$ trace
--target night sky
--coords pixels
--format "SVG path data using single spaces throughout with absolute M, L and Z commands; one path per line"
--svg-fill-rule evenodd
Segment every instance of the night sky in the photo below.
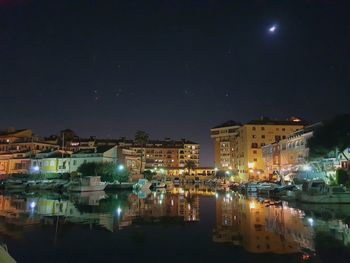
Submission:
M 40 135 L 57 134 L 60 129 L 71 128 L 82 136 L 94 135 L 105 138 L 133 137 L 135 132 L 140 129 L 149 132 L 152 138 L 189 138 L 202 144 L 201 165 L 213 165 L 213 149 L 209 133 L 211 127 L 231 119 L 243 122 L 263 116 L 285 119 L 290 116 L 299 116 L 313 122 L 327 118 L 337 113 L 349 112 L 350 84 L 350 1 L 297 1 L 173 0 L 121 1 L 85 0 L 0 0 L 0 127 L 30 128 Z

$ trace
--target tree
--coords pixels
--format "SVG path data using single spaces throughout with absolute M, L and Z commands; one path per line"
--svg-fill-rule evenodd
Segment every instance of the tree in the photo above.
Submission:
M 84 163 L 80 165 L 77 171 L 83 176 L 101 176 L 101 181 L 108 182 L 113 182 L 115 181 L 124 182 L 128 181 L 129 177 L 128 171 L 123 169 L 123 170 L 118 169 L 118 165 L 111 162 L 99 162 L 101 163 L 94 162 L 90 162 L 88 163 Z
M 338 153 L 343 154 L 344 158 L 348 159 L 344 153 L 344 152 L 350 145 L 350 114 L 346 114 L 342 115 L 339 115 L 328 121 L 323 122 L 323 126 L 322 126 L 314 131 L 313 137 L 310 138 L 308 142 L 308 146 L 310 150 L 310 159 L 318 159 L 328 157 L 332 154 L 332 157 L 338 157 Z
M 78 167 L 77 172 L 83 175 L 84 176 L 97 176 L 98 163 L 94 162 L 87 162 L 82 164 Z
M 350 184 L 350 172 L 346 170 L 340 169 L 339 168 L 336 172 L 336 184 L 340 185 L 341 184 L 347 186 L 349 186 Z
M 146 132 L 142 131 L 137 131 L 134 139 L 136 144 L 140 146 L 141 148 L 141 153 L 140 158 L 141 156 L 140 162 L 141 160 L 140 167 L 140 175 L 142 172 L 143 160 L 144 148 L 147 143 L 149 140 L 149 136 Z
M 150 181 L 151 181 L 156 174 L 157 173 L 150 171 L 152 170 L 146 170 L 143 172 L 144 178 L 145 178 Z
M 189 174 L 190 175 L 191 175 L 191 171 L 195 169 L 196 167 L 196 165 L 194 161 L 192 160 L 186 160 L 185 162 L 185 166 L 184 166 L 187 170 L 188 168 Z

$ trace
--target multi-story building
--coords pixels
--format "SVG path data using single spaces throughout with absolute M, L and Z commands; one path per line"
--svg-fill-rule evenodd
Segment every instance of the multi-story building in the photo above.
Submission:
M 137 153 L 141 157 L 142 154 L 142 169 L 165 168 L 175 168 L 184 167 L 186 162 L 187 161 L 192 160 L 198 168 L 199 164 L 200 144 L 185 139 L 179 140 L 173 140 L 169 138 L 165 138 L 164 140 L 150 140 L 143 146 L 139 145 L 133 140 L 124 138 L 118 139 L 97 139 L 92 137 L 86 140 L 80 139 L 72 142 L 73 146 L 76 147 L 91 148 L 91 145 L 97 146 L 112 145 L 116 145 L 122 149 L 128 149 Z
M 120 147 L 119 146 L 117 150 L 118 152 L 118 163 L 125 165 L 126 168 L 131 175 L 138 174 L 140 173 L 141 159 L 140 155 L 135 151 L 130 149 Z
M 30 152 L 24 151 L 25 152 L 4 153 L 0 154 L 0 175 L 4 175 L 23 174 L 27 174 L 29 170 L 30 166 Z
M 276 142 L 262 147 L 262 154 L 265 165 L 264 175 L 269 179 L 271 180 L 273 176 L 279 173 L 280 168 L 281 164 L 280 145 L 278 142 Z
M 84 163 L 95 162 L 99 163 L 106 162 L 117 164 L 118 158 L 118 147 L 116 146 L 99 146 L 94 148 L 88 149 L 83 149 L 74 153 L 71 155 L 70 166 L 70 172 L 76 172 L 80 165 Z
M 235 166 L 239 175 L 240 181 L 254 180 L 261 179 L 264 175 L 265 163 L 262 154 L 262 147 L 287 138 L 288 135 L 303 128 L 304 126 L 303 122 L 297 118 L 291 118 L 291 119 L 282 121 L 278 120 L 273 120 L 266 118 L 261 118 L 263 119 L 251 121 L 245 124 L 237 130 L 237 135 L 235 138 L 234 147 L 236 150 L 234 151 L 235 157 Z
M 0 153 L 30 151 L 34 154 L 40 152 L 40 151 L 55 150 L 60 147 L 54 143 L 48 142 L 41 138 L 34 135 L 31 130 L 27 129 L 19 130 L 12 129 L 8 129 L 0 132 Z
M 146 145 L 142 147 L 134 143 L 129 147 L 137 152 L 141 155 L 142 150 L 143 148 L 143 162 L 145 159 L 145 169 L 159 168 L 163 167 L 164 168 L 185 167 L 186 161 L 193 161 L 198 168 L 199 164 L 199 156 L 200 148 L 199 144 L 188 140 L 183 139 L 179 141 L 175 141 L 168 138 L 164 140 L 150 140 Z
M 314 130 L 321 126 L 321 123 L 314 123 L 316 124 L 305 126 L 304 128 L 291 133 L 281 140 L 277 142 L 272 143 L 262 147 L 262 151 L 263 159 L 265 163 L 265 175 L 270 177 L 274 174 L 280 174 L 284 176 L 294 173 L 302 169 L 306 165 L 309 160 L 309 149 L 307 145 L 308 140 L 313 136 Z
M 217 169 L 223 170 L 232 169 L 234 166 L 234 156 L 235 158 L 234 149 L 235 151 L 234 144 L 234 140 L 237 135 L 237 131 L 241 126 L 241 124 L 234 121 L 229 121 L 217 126 L 216 126 L 211 129 L 211 137 L 214 141 L 214 164 Z
M 57 174 L 64 174 L 70 172 L 70 158 L 71 152 L 65 152 L 56 150 L 58 151 L 48 151 L 39 153 L 33 158 L 31 158 L 31 162 L 30 173 L 35 174 L 44 174 L 50 176 L 50 175 L 54 176 Z

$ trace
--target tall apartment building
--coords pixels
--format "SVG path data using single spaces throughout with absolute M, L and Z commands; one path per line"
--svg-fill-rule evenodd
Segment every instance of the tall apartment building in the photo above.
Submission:
M 254 180 L 261 179 L 261 176 L 264 174 L 265 164 L 262 154 L 262 147 L 287 138 L 288 135 L 301 129 L 304 127 L 303 122 L 297 118 L 293 118 L 286 120 L 272 120 L 267 118 L 263 118 L 258 120 L 253 120 L 245 124 L 237 130 L 237 135 L 235 138 L 233 147 L 235 156 L 235 167 L 237 170 L 241 181 Z
M 229 121 L 214 127 L 210 131 L 211 133 L 211 137 L 214 141 L 214 161 L 215 167 L 221 170 L 229 169 L 233 169 L 234 165 L 234 140 L 237 135 L 237 131 L 242 125 L 234 121 Z
M 164 140 L 150 140 L 144 147 L 144 156 L 143 160 L 146 160 L 145 168 L 153 168 L 160 167 L 169 168 L 180 167 L 184 167 L 186 162 L 190 160 L 194 162 L 197 167 L 199 166 L 199 156 L 200 148 L 199 144 L 185 139 L 180 140 L 176 141 L 167 138 Z M 142 147 L 138 145 L 134 144 L 130 147 L 135 150 L 141 154 Z

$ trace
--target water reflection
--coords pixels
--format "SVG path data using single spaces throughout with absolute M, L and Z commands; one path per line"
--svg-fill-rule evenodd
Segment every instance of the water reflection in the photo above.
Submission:
M 163 191 L 157 192 L 153 192 L 145 196 L 141 193 L 122 192 L 106 194 L 104 191 L 100 192 L 78 193 L 64 195 L 52 194 L 30 194 L 0 195 L 0 225 L 4 225 L 0 231 L 7 232 L 4 228 L 11 226 L 8 233 L 14 232 L 16 226 L 23 226 L 47 223 L 50 217 L 63 222 L 59 223 L 73 223 L 88 224 L 92 226 L 97 225 L 113 232 L 113 231 L 130 226 L 136 223 L 179 222 L 196 222 L 200 220 L 199 205 L 199 194 L 202 193 L 200 189 L 189 189 L 177 188 L 170 192 Z
M 234 246 L 241 246 L 247 251 L 253 253 L 273 253 L 280 254 L 303 253 L 303 259 L 310 259 L 311 256 L 317 256 L 322 253 L 322 247 L 328 250 L 329 243 L 336 242 L 338 247 L 342 247 L 346 249 L 350 241 L 349 221 L 350 211 L 350 205 L 343 205 L 339 206 L 335 205 L 326 206 L 308 205 L 298 206 L 289 205 L 285 202 L 278 202 L 253 198 L 247 198 L 241 195 L 233 193 L 216 195 L 216 226 L 213 231 L 213 241 L 219 243 L 226 244 L 230 244 Z
M 262 255 L 276 254 L 283 255 L 295 254 L 302 260 L 328 261 L 336 258 L 340 262 L 346 258 L 339 255 L 349 255 L 350 237 L 349 225 L 350 221 L 350 205 L 339 205 L 300 205 L 254 198 L 247 198 L 234 192 L 224 193 L 219 193 L 204 187 L 196 187 L 174 188 L 171 192 L 161 191 L 148 193 L 126 192 L 107 193 L 101 192 L 70 194 L 37 193 L 17 194 L 0 194 L 0 237 L 5 241 L 24 240 L 27 247 L 36 246 L 28 241 L 30 235 L 43 234 L 44 229 L 50 229 L 49 235 L 54 245 L 62 239 L 68 242 L 64 234 L 77 225 L 82 226 L 74 235 L 79 235 L 81 231 L 92 230 L 93 238 L 104 241 L 105 233 L 117 236 L 114 232 L 122 231 L 137 241 L 145 240 L 148 227 L 156 230 L 158 225 L 169 227 L 167 231 L 163 230 L 159 233 L 167 239 L 176 235 L 181 242 L 191 237 L 195 233 L 202 236 L 200 242 L 204 242 L 207 237 L 210 243 L 203 243 L 201 249 L 205 258 L 205 250 L 214 250 L 218 253 L 236 253 L 234 249 L 228 251 L 219 249 L 229 246 L 243 249 L 247 258 L 249 254 Z M 129 237 L 119 235 L 123 242 L 127 241 Z M 144 241 L 141 246 L 148 246 Z

